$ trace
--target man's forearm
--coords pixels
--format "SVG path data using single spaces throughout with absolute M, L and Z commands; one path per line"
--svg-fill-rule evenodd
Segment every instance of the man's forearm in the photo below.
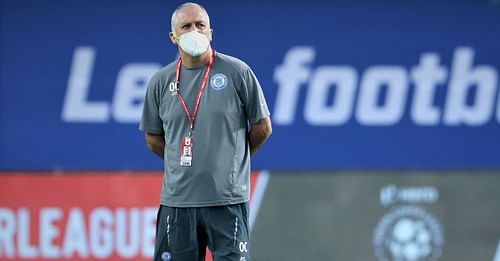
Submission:
M 150 147 L 150 150 L 155 154 L 159 156 L 159 157 L 163 159 L 164 157 L 164 146 L 160 147 L 158 146 L 154 146 L 156 147 Z
M 258 150 L 266 141 L 270 136 L 272 132 L 272 130 L 271 123 L 269 118 L 263 118 L 265 119 L 261 119 L 258 123 L 252 125 L 250 131 L 249 135 L 250 151 L 251 155 L 253 156 Z
M 164 153 L 165 141 L 163 136 L 146 133 L 146 141 L 148 149 L 158 156 L 163 159 L 164 157 Z

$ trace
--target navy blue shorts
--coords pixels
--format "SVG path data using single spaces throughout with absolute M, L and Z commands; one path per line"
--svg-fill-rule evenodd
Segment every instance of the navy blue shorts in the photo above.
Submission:
M 156 233 L 156 241 L 153 261 L 204 261 L 207 247 L 212 251 L 213 261 L 250 261 L 250 256 L 248 214 L 248 203 L 242 203 L 233 205 L 209 207 L 197 207 L 185 208 L 169 207 L 161 205 L 158 214 Z

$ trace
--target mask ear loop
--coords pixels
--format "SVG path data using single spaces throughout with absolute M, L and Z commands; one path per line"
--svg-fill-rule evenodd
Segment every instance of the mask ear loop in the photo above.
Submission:
M 176 32 L 171 32 L 174 39 L 178 40 L 181 38 L 177 37 L 178 36 L 174 33 Z
M 173 37 L 175 42 L 176 42 L 176 45 L 180 45 L 179 44 L 180 37 L 177 36 L 175 32 L 170 32 L 172 37 Z

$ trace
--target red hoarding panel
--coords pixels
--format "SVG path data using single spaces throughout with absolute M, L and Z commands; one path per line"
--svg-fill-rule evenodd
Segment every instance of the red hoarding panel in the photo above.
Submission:
M 162 181 L 162 174 L 158 172 L 99 172 L 43 173 L 22 173 L 17 172 L 0 174 L 0 260 L 119 260 L 151 260 L 154 248 L 156 217 Z M 257 175 L 252 175 L 252 186 L 257 179 Z

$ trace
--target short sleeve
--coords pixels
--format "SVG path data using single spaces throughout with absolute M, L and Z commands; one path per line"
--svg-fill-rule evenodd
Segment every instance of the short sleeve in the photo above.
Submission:
M 264 95 L 263 91 L 259 82 L 252 70 L 249 68 L 244 69 L 242 74 L 243 86 L 243 93 L 242 97 L 245 108 L 245 112 L 247 117 L 251 124 L 255 124 L 260 120 L 269 116 L 270 114 Z
M 160 108 L 161 92 L 161 82 L 157 74 L 152 77 L 148 85 L 145 96 L 142 115 L 140 124 L 139 129 L 145 132 L 159 135 L 163 134 L 163 126 L 162 121 L 160 117 L 160 113 L 159 108 Z

